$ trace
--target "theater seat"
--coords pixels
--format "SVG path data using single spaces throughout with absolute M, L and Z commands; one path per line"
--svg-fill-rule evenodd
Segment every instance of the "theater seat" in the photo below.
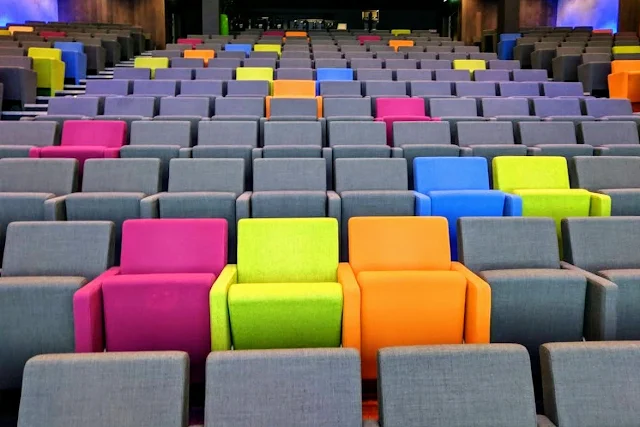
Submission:
M 396 122 L 419 121 L 430 121 L 431 119 L 425 115 L 425 102 L 420 98 L 376 98 L 376 121 L 382 121 L 386 124 L 387 134 L 387 144 L 393 146 L 393 124 Z
M 151 79 L 155 78 L 155 70 L 159 68 L 169 68 L 169 58 L 149 57 L 137 57 L 134 61 L 134 68 L 146 68 L 151 70 Z
M 611 62 L 611 73 L 608 78 L 609 92 L 611 98 L 627 98 L 633 103 L 640 102 L 640 61 L 628 60 L 617 60 Z
M 56 91 L 64 90 L 65 64 L 62 60 L 62 53 L 61 49 L 42 48 L 33 47 L 28 50 L 28 56 L 33 59 L 33 68 L 37 75 L 37 88 L 46 90 L 48 95 L 55 96 Z
M 376 361 L 378 350 L 385 347 L 437 344 L 489 343 L 489 323 L 491 304 L 491 291 L 488 284 L 457 262 L 451 262 L 446 219 L 429 217 L 360 217 L 349 220 L 349 263 L 341 263 L 337 274 L 341 283 L 348 283 L 349 287 L 359 298 L 360 343 L 362 362 L 362 374 L 364 379 L 375 379 L 377 375 Z

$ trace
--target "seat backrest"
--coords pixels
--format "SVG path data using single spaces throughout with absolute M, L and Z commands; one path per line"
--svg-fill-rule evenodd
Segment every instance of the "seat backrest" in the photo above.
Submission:
M 421 121 L 419 122 L 395 122 L 393 125 L 393 142 L 395 147 L 401 147 L 404 145 L 451 145 L 451 139 L 450 124 L 446 121 L 435 121 L 427 122 Z
M 280 54 L 282 50 L 282 46 L 279 44 L 255 44 L 253 48 L 254 51 L 271 52 L 276 52 Z
M 505 97 L 517 96 L 528 97 L 540 97 L 540 88 L 538 82 L 499 82 L 498 84 L 499 92 L 500 96 Z
M 63 125 L 61 141 L 61 146 L 94 146 L 111 147 L 115 148 L 123 146 L 126 142 L 127 126 L 125 122 L 121 121 L 101 121 L 79 120 L 68 120 Z
M 20 427 L 44 423 L 50 425 L 78 425 L 95 424 L 97 414 L 106 413 L 108 404 L 118 408 L 119 427 L 135 427 L 157 417 L 156 427 L 172 427 L 187 424 L 188 402 L 189 356 L 182 352 L 151 352 L 147 353 L 102 353 L 80 354 L 55 354 L 38 356 L 28 361 L 25 367 L 23 386 L 23 399 L 20 405 Z M 54 383 L 59 392 L 52 391 L 48 385 Z M 65 411 L 59 411 L 59 405 L 64 405 Z M 110 396 L 107 404 L 105 396 Z
M 208 60 L 209 59 L 213 59 L 215 56 L 215 51 L 213 50 L 207 50 L 202 49 L 198 50 L 188 50 L 184 52 L 184 58 L 196 58 Z
M 633 109 L 631 103 L 628 99 L 593 98 L 595 99 L 586 99 L 583 101 L 587 115 L 599 118 L 606 116 L 629 116 L 633 115 Z
M 349 262 L 356 276 L 363 271 L 450 270 L 451 266 L 448 226 L 445 218 L 437 217 L 357 217 L 349 220 Z
M 577 144 L 575 129 L 575 125 L 571 122 L 553 121 L 542 121 L 540 122 L 520 122 L 517 124 L 518 128 L 519 142 L 524 145 L 531 146 L 551 144 Z
M 244 187 L 245 165 L 242 159 L 234 159 L 230 158 L 220 159 L 209 158 L 211 159 L 173 159 L 170 161 L 169 184 L 168 188 L 169 192 L 227 192 L 234 193 L 238 198 L 244 191 Z
M 611 62 L 611 71 L 614 75 L 616 73 L 640 71 L 640 61 L 632 60 L 615 60 Z
M 534 114 L 540 117 L 559 116 L 581 116 L 580 100 L 576 98 L 557 98 L 553 99 L 549 98 L 539 98 L 533 100 L 533 110 Z
M 447 60 L 425 59 L 420 60 L 420 69 L 439 70 L 437 69 L 449 70 L 453 67 L 451 61 Z
M 134 68 L 148 68 L 152 70 L 159 68 L 169 68 L 169 58 L 155 57 L 137 57 L 134 61 Z
M 316 93 L 316 85 L 315 81 L 303 80 L 275 80 L 273 83 L 273 97 L 315 97 Z
M 156 70 L 155 75 L 155 80 L 192 80 L 194 71 L 190 68 L 167 68 L 165 69 L 160 69 Z
M 325 97 L 323 100 L 323 113 L 325 117 L 333 117 L 348 116 L 352 117 L 365 116 L 371 116 L 371 102 L 368 97 L 362 98 L 341 98 L 337 97 L 335 98 Z M 320 83 L 322 89 L 323 84 L 330 83 L 329 82 Z M 346 83 L 344 82 L 335 82 L 338 83 Z
M 338 81 L 346 80 L 349 81 L 354 79 L 353 70 L 349 68 L 316 68 L 316 80 L 319 81 L 327 80 Z
M 328 124 L 328 142 L 330 147 L 338 146 L 377 145 L 382 146 L 386 146 L 387 142 L 386 135 L 386 126 L 384 122 L 362 121 L 330 121 Z
M 640 188 L 640 158 L 631 156 L 600 156 L 594 157 L 588 156 L 576 156 L 571 159 L 570 169 L 571 177 L 571 181 L 574 187 L 582 188 L 594 191 L 605 189 L 636 189 Z
M 504 145 L 515 144 L 513 125 L 512 121 L 486 121 L 476 122 L 470 121 L 466 122 L 462 121 L 457 123 L 457 139 L 460 146 L 487 145 Z
M 273 68 L 265 67 L 237 67 L 236 70 L 236 80 L 260 80 L 273 81 L 273 76 L 274 72 Z
M 477 104 L 475 99 L 455 98 L 456 99 L 440 98 L 441 99 L 435 98 L 429 100 L 430 109 L 429 107 L 430 117 L 474 117 L 478 116 L 477 111 Z
M 354 69 L 362 68 L 369 69 L 382 69 L 382 59 L 364 58 L 355 58 L 350 61 L 351 68 Z
M 409 83 L 410 96 L 451 96 L 453 88 L 451 83 L 447 81 L 441 81 L 437 82 L 429 81 L 413 81 Z
M 267 96 L 270 92 L 270 82 L 263 80 L 231 80 L 227 82 L 227 96 Z
M 53 121 L 0 121 L 0 146 L 4 145 L 35 146 L 49 146 L 58 144 L 60 137 L 60 128 L 58 123 Z
M 0 192 L 15 192 L 19 193 L 26 192 L 49 193 L 60 196 L 76 191 L 77 185 L 78 162 L 73 159 L 39 159 L 17 158 L 6 158 L 0 160 Z M 0 126 L 0 133 L 4 127 Z
M 252 116 L 263 117 L 265 113 L 265 103 L 263 98 L 255 97 L 217 97 L 215 100 L 215 109 L 214 109 L 216 116 Z
M 640 345 L 636 342 L 582 342 L 578 343 L 551 343 L 542 345 L 540 351 L 544 390 L 544 402 L 545 412 L 554 424 L 568 427 L 610 425 L 620 426 L 633 424 L 640 415 L 640 408 L 636 402 L 639 365 Z M 585 405 L 588 396 L 598 396 L 598 408 L 593 405 Z
M 450 425 L 490 425 L 495 427 L 536 426 L 535 400 L 529 356 L 525 347 L 509 344 L 491 344 L 466 346 L 444 345 L 425 347 L 405 347 L 380 349 L 378 379 L 379 385 L 380 421 L 387 425 L 399 425 L 410 427 L 437 425 L 441 419 L 441 414 L 445 414 Z M 445 396 L 457 396 L 454 400 Z
M 85 95 L 116 95 L 125 96 L 131 93 L 132 85 L 129 80 L 107 80 L 98 79 L 94 80 L 87 80 Z M 50 100 L 56 99 L 54 97 Z
M 289 158 L 287 159 L 275 158 L 254 159 L 253 170 L 253 191 L 326 191 L 326 163 L 324 159 L 308 158 Z
M 640 53 L 640 46 L 613 46 L 612 48 L 612 52 L 614 55 L 617 54 L 635 54 Z
M 207 360 L 207 392 L 205 400 L 205 415 L 208 425 L 234 425 L 239 421 L 238 410 L 225 402 L 230 401 L 251 401 L 251 410 L 242 415 L 242 422 L 251 424 L 260 423 L 273 426 L 296 425 L 300 426 L 318 424 L 326 425 L 353 426 L 362 424 L 360 361 L 358 353 L 352 349 L 324 349 L 269 350 L 245 352 L 213 352 Z M 279 378 L 274 383 L 273 378 Z
M 585 121 L 578 124 L 578 131 L 581 142 L 588 145 L 597 146 L 608 144 L 639 144 L 638 129 L 636 122 L 632 121 L 593 121 L 591 122 Z
M 502 156 L 493 159 L 493 188 L 508 192 L 519 189 L 570 189 L 567 162 L 564 157 L 524 156 Z
M 548 97 L 571 96 L 579 97 L 584 96 L 584 90 L 583 86 L 581 82 L 548 82 L 541 85 L 543 95 Z
M 376 69 L 360 68 L 356 70 L 356 77 L 358 81 L 376 80 L 393 81 L 393 70 L 389 69 Z
M 19 56 L 0 56 L 0 66 L 5 67 L 25 68 L 26 69 L 31 70 L 33 65 L 33 58 L 29 57 Z
M 425 117 L 425 104 L 423 100 L 419 98 L 376 98 L 376 117 L 397 116 L 416 116 Z
M 312 146 L 323 147 L 322 130 L 322 124 L 317 121 L 269 121 L 264 123 L 263 132 L 263 144 L 265 147 L 270 146 L 280 146 L 284 145 L 293 146 Z
M 481 82 L 475 81 L 473 82 L 456 82 L 455 86 L 456 96 L 496 96 L 496 84 L 493 82 Z
M 283 80 L 314 80 L 314 72 L 312 69 L 302 68 L 279 68 L 275 70 L 276 78 L 276 82 L 278 79 Z
M 191 124 L 187 121 L 136 121 L 131 124 L 130 141 L 130 145 L 134 146 L 147 145 L 165 145 L 172 146 L 189 147 L 191 139 L 190 130 Z
M 3 277 L 29 276 L 77 276 L 92 280 L 113 265 L 114 249 L 114 224 L 106 221 L 71 221 L 67 222 L 57 221 L 43 221 L 41 222 L 12 222 L 7 228 L 2 270 Z
M 529 101 L 525 98 L 484 98 L 482 101 L 482 113 L 484 117 L 513 116 L 529 116 L 530 114 Z
M 223 96 L 224 82 L 221 80 L 184 80 L 180 82 L 180 91 L 181 95 L 202 96 L 210 97 L 217 96 Z M 163 102 L 168 102 L 164 99 L 172 99 L 170 98 L 161 99 L 161 111 Z M 170 104 L 176 101 L 169 101 Z
M 408 190 L 408 176 L 406 159 L 401 158 L 344 158 L 335 160 L 335 178 L 336 192 L 350 191 L 403 190 Z
M 548 82 L 548 73 L 546 69 L 513 69 L 512 72 L 513 80 L 517 82 Z
M 161 99 L 160 106 L 160 115 L 177 116 L 183 115 L 207 118 L 212 115 L 212 102 L 211 98 L 202 96 L 195 96 L 189 97 L 186 96 L 182 97 L 166 97 Z
M 120 269 L 122 274 L 169 274 L 192 273 L 213 273 L 218 275 L 227 264 L 227 233 L 228 225 L 226 219 L 138 219 L 124 221 L 122 232 L 122 251 Z
M 310 59 L 298 58 L 284 58 L 286 59 L 281 59 L 279 63 L 279 67 L 284 68 L 312 68 L 313 64 Z
M 507 269 L 539 268 L 558 269 L 560 260 L 556 227 L 552 218 L 521 217 L 463 217 L 458 220 L 458 249 L 460 262 L 475 272 L 490 270 Z
M 211 121 L 200 121 L 198 129 L 198 145 L 231 146 L 238 145 L 242 145 L 254 147 L 258 147 L 258 133 L 259 129 L 258 122 L 254 121 L 232 121 L 215 120 Z
M 488 60 L 489 69 L 509 70 L 520 69 L 520 61 L 516 60 Z
M 82 192 L 130 192 L 143 193 L 146 195 L 152 195 L 160 192 L 160 160 L 156 158 L 132 158 L 128 159 L 90 159 L 85 162 L 82 183 Z
M 453 68 L 457 70 L 468 70 L 471 72 L 477 70 L 482 70 L 486 69 L 486 61 L 482 60 L 461 59 L 457 59 L 453 61 Z
M 138 95 L 167 96 L 175 96 L 178 92 L 178 80 L 134 80 L 133 85 L 133 94 Z
M 54 44 L 54 48 L 59 49 L 63 51 L 67 51 L 79 53 L 84 53 L 84 47 L 83 43 L 75 42 L 55 42 Z
M 154 97 L 130 96 L 119 96 L 115 97 L 107 97 L 105 100 L 104 115 L 120 116 L 134 116 L 153 117 L 156 113 L 156 101 Z
M 490 190 L 488 164 L 486 159 L 482 157 L 423 157 L 414 159 L 414 187 L 416 191 L 425 194 L 431 191 L 468 190 Z
M 59 49 L 35 47 L 28 48 L 28 56 L 32 58 L 42 59 L 61 60 L 62 51 Z
M 337 278 L 338 256 L 338 222 L 333 218 L 290 218 L 284 219 L 277 218 L 273 219 L 241 219 L 238 223 L 238 259 L 237 263 L 239 283 L 310 283 L 335 282 Z
M 47 109 L 48 115 L 78 115 L 82 116 L 93 117 L 101 113 L 101 98 L 87 96 L 85 97 L 52 97 L 49 101 Z
M 454 69 L 456 70 L 444 69 L 436 69 L 434 72 L 436 82 L 437 81 L 448 81 L 452 82 L 463 81 L 471 81 L 471 73 L 466 70 Z
M 114 80 L 149 80 L 151 77 L 151 68 L 134 68 L 116 67 L 113 76 Z
M 211 67 L 211 61 L 209 67 L 205 68 L 195 69 L 195 80 L 232 80 L 234 75 L 235 67 L 229 68 L 215 68 Z

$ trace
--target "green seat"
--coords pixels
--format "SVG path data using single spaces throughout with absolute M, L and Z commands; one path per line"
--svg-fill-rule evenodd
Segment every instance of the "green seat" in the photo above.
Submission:
M 169 68 L 169 58 L 161 57 L 137 57 L 134 61 L 134 68 L 147 68 L 151 70 L 151 79 L 155 78 L 155 70 L 159 68 Z
M 276 52 L 280 58 L 281 55 L 282 49 L 282 48 L 283 47 L 279 44 L 258 44 L 254 45 L 253 50 L 257 52 Z
M 210 293 L 211 335 L 212 350 L 337 347 L 341 345 L 343 302 L 343 290 L 337 279 L 338 259 L 338 222 L 332 218 L 290 218 L 284 219 L 243 219 L 238 222 L 238 265 L 228 265 L 216 281 Z
M 612 48 L 612 52 L 614 55 L 621 54 L 640 54 L 640 46 L 615 46 Z
M 28 52 L 28 56 L 32 58 L 33 62 L 33 69 L 37 75 L 37 88 L 46 92 L 46 95 L 55 96 L 56 91 L 60 91 L 64 89 L 65 64 L 62 60 L 62 52 L 60 49 L 46 48 L 29 48 Z
M 391 33 L 393 36 L 406 35 L 411 35 L 411 30 L 409 29 L 393 29 L 392 28 Z
M 586 190 L 570 188 L 567 162 L 564 157 L 510 156 L 493 158 L 493 185 L 495 189 L 518 195 L 523 199 L 523 216 L 550 217 L 555 220 L 558 233 L 560 233 L 560 222 L 565 217 L 611 216 L 611 200 L 609 196 L 590 192 Z

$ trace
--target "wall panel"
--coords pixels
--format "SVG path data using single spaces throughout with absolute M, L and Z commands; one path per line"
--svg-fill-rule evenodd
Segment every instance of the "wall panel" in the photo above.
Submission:
M 554 26 L 556 22 L 557 6 L 557 0 L 521 0 L 520 7 L 520 27 Z
M 640 30 L 640 0 L 620 0 L 619 6 L 619 10 L 618 31 L 622 32 L 626 32 L 630 31 L 637 32 Z

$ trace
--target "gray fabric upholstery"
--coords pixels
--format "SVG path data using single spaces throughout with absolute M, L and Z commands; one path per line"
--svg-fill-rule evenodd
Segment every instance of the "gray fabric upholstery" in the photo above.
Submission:
M 132 90 L 132 81 L 128 80 L 106 80 L 99 79 L 101 80 L 88 80 L 86 84 L 86 95 L 114 95 L 125 96 L 131 94 Z
M 20 409 L 19 426 L 24 427 L 45 424 L 52 427 L 81 427 L 89 425 L 100 427 L 112 426 L 114 422 L 123 427 L 134 427 L 151 424 L 158 427 L 182 427 L 188 423 L 189 379 L 189 359 L 187 353 L 177 352 L 122 353 L 60 355 L 56 354 L 37 356 L 29 361 L 25 368 L 25 378 Z
M 296 350 L 277 350 L 211 353 L 207 360 L 207 391 L 205 401 L 205 426 L 229 427 L 238 425 L 295 427 L 307 425 L 358 427 L 362 424 L 360 362 L 357 352 L 351 349 L 300 349 Z
M 585 114 L 598 118 L 610 116 L 633 116 L 633 111 L 631 103 L 628 99 L 592 98 L 594 99 L 583 99 L 583 105 Z
M 270 95 L 270 85 L 268 81 L 248 80 L 229 80 L 227 83 L 227 96 L 253 97 Z
M 433 80 L 433 71 L 429 69 L 398 69 L 396 72 L 396 79 L 399 81 L 426 81 Z
M 254 218 L 284 218 L 289 217 L 293 218 L 308 217 L 326 217 L 328 209 L 326 192 L 322 191 L 299 191 L 275 191 L 253 192 L 251 199 L 251 216 Z M 322 178 L 326 183 L 326 179 L 323 174 Z
M 230 80 L 234 78 L 234 68 L 212 67 L 210 63 L 209 68 L 196 69 L 195 74 L 196 80 Z
M 612 216 L 627 216 L 640 215 L 640 181 L 639 177 L 640 167 L 640 159 L 636 157 L 621 157 L 608 156 L 604 157 L 575 157 L 570 164 L 570 175 L 573 186 L 601 192 L 608 195 L 612 198 Z
M 452 67 L 452 63 L 448 60 L 426 59 L 422 59 L 420 62 L 420 68 L 423 69 L 435 70 L 439 69 L 450 70 Z
M 359 97 L 362 93 L 362 89 L 361 82 L 357 81 L 319 81 L 320 93 L 321 96 L 348 96 Z M 326 102 L 329 100 L 325 97 L 324 101 Z M 353 101 L 350 98 L 349 101 Z
M 84 96 L 86 97 L 54 97 L 49 100 L 47 111 L 47 115 L 75 115 L 93 117 L 102 113 L 102 100 L 98 97 Z
M 155 73 L 154 80 L 189 80 L 193 78 L 194 72 L 192 68 L 180 68 L 177 67 L 173 68 L 158 68 Z
M 537 99 L 533 99 L 532 103 L 533 107 L 533 113 L 539 117 L 564 116 L 581 116 L 582 114 L 579 101 L 577 98 L 539 98 Z
M 445 82 L 417 81 L 413 81 L 408 83 L 409 87 L 409 92 L 411 96 L 432 96 L 436 97 L 440 96 L 443 97 L 452 96 L 453 91 L 453 87 L 451 82 Z
M 77 180 L 78 162 L 73 159 L 28 159 L 6 159 L 0 160 L 0 193 L 12 192 L 17 193 L 33 192 L 44 193 L 51 193 L 57 195 L 63 195 L 75 191 L 77 186 Z M 51 124 L 43 122 L 36 125 Z
M 146 68 L 134 68 L 122 67 L 118 67 L 114 69 L 114 73 L 113 78 L 119 80 L 139 80 L 144 79 L 149 80 L 151 77 L 151 73 L 150 69 Z
M 531 82 L 524 81 L 520 82 L 498 82 L 498 89 L 500 96 L 505 97 L 521 96 L 528 97 L 537 97 L 541 96 L 540 88 L 538 82 Z M 529 70 L 521 70 L 524 71 L 531 71 Z
M 559 426 L 574 427 L 596 427 L 603 426 L 618 427 L 634 425 L 640 416 L 640 407 L 637 403 L 640 344 L 631 342 L 609 342 L 605 343 L 592 342 L 588 343 L 556 343 L 546 344 L 541 347 L 541 359 L 544 389 L 544 397 L 546 412 L 550 419 Z
M 496 96 L 496 86 L 495 82 L 481 82 L 475 81 L 473 82 L 457 82 L 454 84 L 455 90 L 457 96 L 467 96 L 474 97 L 478 96 L 487 97 Z
M 205 117 L 207 118 L 213 115 L 212 109 L 213 105 L 211 98 L 200 96 L 199 97 L 193 96 L 191 97 L 166 97 L 161 99 L 160 104 L 160 115 L 167 116 L 194 116 Z
M 519 217 L 511 218 L 459 218 L 458 223 L 458 238 L 459 258 L 462 263 L 473 271 L 497 270 L 530 268 L 541 269 L 559 269 L 559 254 L 556 230 L 553 220 L 549 218 Z
M 156 194 L 159 190 L 159 183 L 160 161 L 156 159 L 90 159 L 85 162 L 82 187 L 82 192 L 138 192 L 146 194 Z
M 178 86 L 177 81 L 173 80 L 134 80 L 133 87 L 133 95 L 162 96 L 175 96 L 178 92 Z
M 515 143 L 514 139 L 513 126 L 511 122 L 457 122 L 457 137 L 458 145 L 462 147 L 477 145 L 511 145 Z
M 439 69 L 434 70 L 435 81 L 441 81 L 462 82 L 471 80 L 471 74 L 466 70 L 457 70 Z
M 333 117 L 364 117 L 371 116 L 371 101 L 369 97 L 357 98 L 329 98 L 325 97 L 323 100 L 323 115 L 328 118 Z M 343 83 L 341 82 L 320 82 L 321 88 L 323 83 Z
M 183 80 L 181 83 L 181 88 L 180 97 L 187 96 L 195 97 L 196 96 L 208 96 L 206 97 L 222 96 L 224 91 L 224 82 L 221 80 Z M 211 114 L 207 115 L 211 117 Z
M 215 99 L 215 106 L 214 110 L 216 116 L 240 116 L 257 117 L 255 118 L 263 117 L 265 113 L 264 99 L 259 97 L 223 97 L 225 98 L 219 97 Z
M 257 147 L 258 143 L 258 134 L 259 128 L 257 122 L 225 121 L 202 121 L 199 123 L 198 136 L 198 146 L 208 145 L 223 146 L 246 146 Z
M 153 145 L 157 146 L 166 146 L 189 147 L 191 142 L 191 136 L 190 123 L 186 121 L 137 121 L 132 123 L 130 138 L 130 146 L 137 146 Z
M 171 161 L 169 192 L 227 192 L 234 193 L 236 197 L 244 192 L 244 162 L 240 159 L 175 159 Z
M 636 145 L 640 144 L 638 136 L 638 128 L 635 122 L 631 121 L 586 121 L 578 124 L 578 134 L 582 143 L 594 146 L 606 146 L 611 144 L 620 145 L 625 144 Z
M 457 98 L 453 99 L 441 98 L 435 98 L 430 100 L 429 105 L 429 109 L 431 117 L 445 117 L 449 116 L 454 117 L 475 117 L 478 115 L 477 110 L 476 100 L 472 99 Z
M 157 108 L 156 103 L 156 99 L 152 97 L 134 96 L 124 96 L 120 97 L 109 97 L 105 98 L 104 115 L 124 116 L 135 116 L 152 117 L 156 114 Z
M 318 105 L 315 98 L 283 98 L 273 97 L 270 101 L 270 114 L 272 118 L 285 117 L 305 117 L 314 118 L 318 117 Z
M 407 87 L 405 82 L 391 81 L 364 81 L 364 95 L 369 96 L 407 96 Z
M 310 68 L 280 68 L 275 70 L 275 78 L 281 80 L 314 80 L 314 71 Z
M 378 357 L 380 416 L 382 425 L 392 427 L 414 427 L 433 426 L 462 427 L 474 426 L 511 427 L 534 427 L 536 422 L 533 388 L 531 378 L 529 357 L 525 349 L 517 345 L 441 345 L 425 347 L 402 347 L 381 349 Z
M 356 145 L 360 146 L 365 145 L 387 145 L 386 134 L 386 125 L 382 122 L 360 121 L 336 121 L 328 123 L 328 145 L 332 147 L 348 145 Z
M 254 192 L 279 191 L 326 191 L 326 168 L 324 160 L 320 159 L 256 159 L 253 166 L 254 170 L 253 175 L 254 180 L 253 187 Z
M 393 81 L 393 71 L 390 69 L 368 68 L 360 68 L 355 70 L 355 74 L 358 81 L 374 81 L 378 80 L 383 81 Z M 375 93 L 370 93 L 372 92 L 368 90 L 367 95 L 375 95 Z M 365 87 L 366 90 L 366 84 Z
M 485 117 L 514 116 L 530 116 L 530 110 L 528 100 L 523 98 L 484 98 L 481 102 L 482 115 Z
M 316 121 L 269 121 L 264 123 L 263 136 L 263 144 L 265 147 L 272 146 L 308 146 L 323 147 L 322 134 L 322 126 L 320 122 Z
M 524 145 L 531 146 L 561 144 L 577 144 L 574 124 L 570 122 L 556 121 L 552 122 L 524 122 L 518 123 L 516 127 L 518 138 L 518 142 Z

